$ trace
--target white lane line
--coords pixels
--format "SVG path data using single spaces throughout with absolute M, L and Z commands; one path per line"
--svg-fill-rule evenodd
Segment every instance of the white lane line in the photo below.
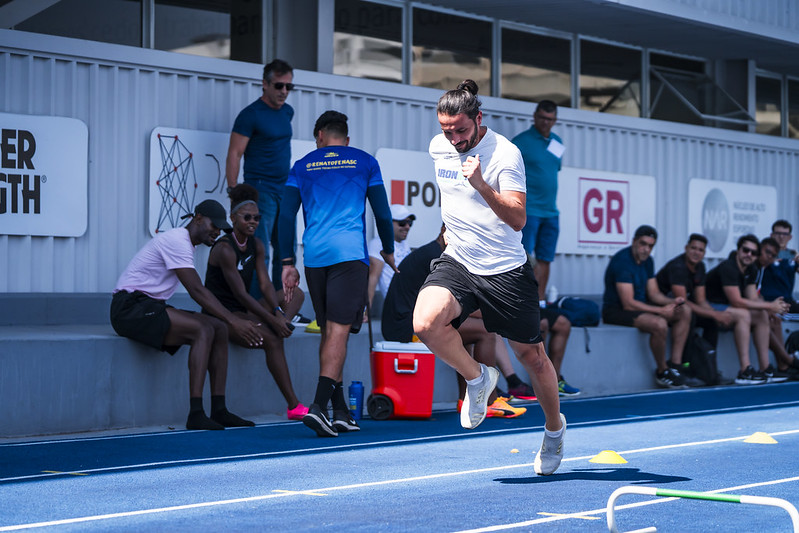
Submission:
M 521 428 L 512 428 L 420 437 L 320 447 L 224 456 L 219 456 L 123 465 L 117 466 L 66 472 L 58 474 L 54 473 L 25 475 L 13 477 L 0 478 L 0 483 L 5 482 L 48 478 L 68 474 L 74 475 L 79 474 L 102 473 L 186 464 L 199 464 L 211 462 L 263 458 L 304 453 L 333 451 L 341 449 L 354 449 L 386 445 L 405 444 L 460 438 L 469 438 L 477 436 L 510 434 L 541 431 L 544 426 L 529 426 Z M 663 419 L 688 415 L 717 414 L 732 410 L 740 412 L 741 408 L 723 408 L 717 409 L 658 415 L 636 416 L 635 421 Z M 589 427 L 622 422 L 628 422 L 632 419 L 625 417 L 584 422 L 570 423 L 570 427 Z M 750 407 L 754 409 L 799 405 L 798 401 L 787 404 L 762 404 Z M 748 438 L 751 435 L 719 440 L 715 442 Z M 773 435 L 779 435 L 784 433 L 769 433 Z M 749 405 L 744 410 L 750 410 Z
M 312 489 L 274 493 L 249 497 L 149 509 L 73 518 L 0 527 L 0 532 L 19 530 L 120 518 L 234 504 L 266 500 L 278 497 L 287 497 L 309 493 L 318 493 L 367 488 L 420 481 L 434 480 L 446 478 L 532 467 L 533 463 L 507 465 L 402 478 Z M 697 446 L 743 440 L 749 436 L 739 436 L 727 438 L 667 445 L 623 451 L 618 453 L 631 454 L 691 446 Z M 501 529 L 509 529 L 529 524 L 543 523 L 573 517 L 589 516 L 604 511 L 604 509 L 544 518 L 516 525 L 491 526 Z M 799 477 L 716 490 L 720 492 L 797 480 Z M 565 458 L 562 462 L 586 461 L 594 456 L 593 455 Z M 799 429 L 772 433 L 771 435 L 782 435 L 799 433 Z M 490 532 L 496 529 L 485 529 Z M 627 508 L 625 505 L 618 508 Z
M 513 529 L 573 518 L 586 518 L 592 515 L 606 514 L 608 508 L 604 507 L 603 508 L 560 515 L 544 518 L 509 524 L 498 525 L 466 530 L 462 530 L 452 533 L 483 533 Z M 742 485 L 705 491 L 709 493 L 723 493 L 773 485 L 792 482 L 799 481 L 799 476 L 786 478 Z M 627 509 L 669 502 L 679 499 L 677 498 L 658 498 L 646 501 L 616 506 L 616 509 Z

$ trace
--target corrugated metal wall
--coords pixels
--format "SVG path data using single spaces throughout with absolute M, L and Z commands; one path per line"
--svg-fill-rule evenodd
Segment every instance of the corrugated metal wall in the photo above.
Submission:
M 150 238 L 146 229 L 148 154 L 148 138 L 153 127 L 160 126 L 228 132 L 238 111 L 260 95 L 261 66 L 36 35 L 0 30 L 0 112 L 73 117 L 85 121 L 89 130 L 89 223 L 87 233 L 79 238 L 55 238 L 0 236 L 0 292 L 110 292 L 118 276 L 134 253 Z M 779 196 L 778 214 L 797 224 L 799 141 L 562 109 L 556 131 L 562 136 L 567 147 L 566 166 L 655 176 L 657 183 L 657 224 L 661 233 L 656 252 L 656 265 L 681 251 L 687 234 L 686 198 L 689 178 L 700 178 L 777 186 Z M 337 109 L 350 116 L 351 143 L 374 154 L 381 147 L 426 151 L 429 140 L 438 131 L 434 108 L 441 91 L 298 71 L 294 78 L 300 87 L 289 99 L 296 112 L 293 124 L 296 139 L 311 139 L 314 119 L 325 109 Z M 550 280 L 564 293 L 600 293 L 607 256 L 558 256 Z M 531 104 L 484 98 L 484 124 L 509 137 L 530 126 Z
M 675 3 L 683 5 L 687 7 L 700 9 L 713 13 L 733 17 L 749 23 L 755 22 L 789 30 L 799 30 L 799 17 L 796 16 L 799 11 L 799 6 L 795 0 L 746 1 L 738 0 L 671 0 Z

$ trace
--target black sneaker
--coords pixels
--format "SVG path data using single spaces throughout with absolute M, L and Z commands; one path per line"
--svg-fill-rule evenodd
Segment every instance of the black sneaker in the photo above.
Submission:
M 357 423 L 351 415 L 349 411 L 334 411 L 332 425 L 334 429 L 340 433 L 343 432 L 349 432 L 360 431 L 360 428 Z
M 686 388 L 685 381 L 683 377 L 676 368 L 668 368 L 661 373 L 655 372 L 656 379 L 655 380 L 658 385 L 665 388 L 680 389 Z
M 792 367 L 794 366 L 790 366 L 784 371 L 788 376 L 788 380 L 791 381 L 799 381 L 799 369 Z
M 301 325 L 306 326 L 312 322 L 312 319 L 306 317 L 298 312 L 293 318 L 292 317 L 291 323 L 295 325 Z
M 251 427 L 255 425 L 255 423 L 249 420 L 244 419 L 232 413 L 226 409 L 221 409 L 211 415 L 212 420 L 226 427 Z
M 326 415 L 325 415 L 317 404 L 310 404 L 308 413 L 302 419 L 303 424 L 316 432 L 319 437 L 337 437 L 338 433 L 329 421 Z
M 788 380 L 789 376 L 787 372 L 778 370 L 774 366 L 770 364 L 766 369 L 762 371 L 766 378 L 768 383 L 775 383 L 784 382 Z
M 702 387 L 706 385 L 706 383 L 700 379 L 696 378 L 693 374 L 690 367 L 690 363 L 686 362 L 676 364 L 671 361 L 667 361 L 667 366 L 672 369 L 678 372 L 683 379 L 683 384 L 687 387 Z
M 744 370 L 739 372 L 736 379 L 735 378 L 735 383 L 741 385 L 749 385 L 762 384 L 767 382 L 767 379 L 765 375 L 759 372 L 756 372 L 751 365 Z

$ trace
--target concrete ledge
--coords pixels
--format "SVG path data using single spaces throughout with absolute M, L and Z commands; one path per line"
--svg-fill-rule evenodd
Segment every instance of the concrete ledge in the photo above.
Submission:
M 107 322 L 107 303 L 111 298 L 104 295 L 71 296 L 40 316 L 36 325 L 20 325 L 18 321 L 29 314 L 21 296 L 15 307 L 21 312 L 17 317 L 3 304 L 5 318 L 14 318 L 17 325 L 0 325 L 0 402 L 7 408 L 0 435 L 6 437 L 154 426 L 183 427 L 188 410 L 187 346 L 171 356 L 116 335 Z M 568 382 L 582 390 L 583 397 L 630 393 L 654 389 L 654 363 L 648 345 L 648 337 L 631 328 L 603 325 L 596 328 L 573 328 L 562 370 Z M 285 416 L 286 405 L 266 367 L 264 351 L 231 346 L 226 396 L 231 410 L 245 417 Z M 300 401 L 307 405 L 312 401 L 317 383 L 319 335 L 297 330 L 286 343 L 286 353 L 294 387 Z M 363 381 L 367 396 L 372 387 L 368 333 L 365 325 L 360 333 L 350 337 L 344 374 L 345 388 L 353 380 Z M 436 359 L 434 405 L 453 405 L 458 395 L 454 371 Z M 718 350 L 719 368 L 726 377 L 734 377 L 739 370 L 732 334 L 722 333 Z M 63 324 L 64 316 L 98 321 L 102 323 Z M 520 363 L 512 356 L 517 373 L 525 382 L 529 379 Z M 373 322 L 374 341 L 381 340 L 379 322 Z M 191 308 L 185 296 L 176 302 L 180 307 Z M 785 323 L 785 330 L 799 329 L 799 323 Z M 47 307 L 50 295 L 33 304 Z M 590 354 L 585 349 L 586 332 L 590 338 Z M 4 294 L 0 299 L 4 304 L 13 299 Z M 756 366 L 755 350 L 751 348 L 752 360 Z M 206 384 L 206 410 L 210 406 Z
M 0 326 L 0 401 L 8 409 L 0 433 L 3 437 L 53 434 L 108 429 L 165 425 L 183 428 L 188 410 L 188 347 L 184 347 L 172 356 L 116 335 L 110 325 Z M 266 367 L 264 351 L 231 346 L 226 396 L 228 406 L 236 413 L 246 417 L 273 415 L 285 417 L 286 404 Z M 297 331 L 286 343 L 286 354 L 295 390 L 301 402 L 309 405 L 315 392 L 319 368 L 318 359 L 319 335 Z M 371 389 L 368 334 L 365 330 L 349 338 L 347 362 L 344 371 L 345 387 L 353 380 L 362 380 L 367 394 Z M 453 401 L 458 394 L 454 371 L 437 360 L 434 402 Z M 206 382 L 205 401 L 206 411 L 211 406 Z

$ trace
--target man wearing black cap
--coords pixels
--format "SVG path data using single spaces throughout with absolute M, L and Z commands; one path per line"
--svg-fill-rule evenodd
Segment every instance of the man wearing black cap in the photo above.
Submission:
M 190 344 L 189 359 L 190 411 L 186 425 L 187 429 L 221 430 L 226 427 L 255 425 L 229 412 L 225 405 L 225 391 L 228 355 L 228 326 L 248 341 L 251 346 L 259 346 L 263 341 L 254 324 L 231 313 L 205 288 L 194 266 L 194 249 L 199 244 L 212 245 L 222 230 L 230 230 L 225 209 L 215 200 L 206 200 L 197 205 L 187 227 L 173 229 L 159 234 L 145 245 L 133 258 L 118 280 L 114 290 L 110 313 L 111 323 L 118 334 L 172 354 L 183 344 Z M 210 316 L 169 307 L 166 302 L 176 291 L 180 282 L 195 301 L 215 316 Z M 211 418 L 206 416 L 201 402 L 206 372 L 211 376 Z
M 650 255 L 657 239 L 657 232 L 652 226 L 642 225 L 635 232 L 632 245 L 617 252 L 612 258 L 605 272 L 605 288 L 602 314 L 604 323 L 633 327 L 650 335 L 650 348 L 657 364 L 655 379 L 658 386 L 669 388 L 685 388 L 685 379 L 679 371 L 683 351 L 690 328 L 691 312 L 682 297 L 669 298 L 660 291 L 655 276 L 654 263 Z M 672 329 L 671 359 L 667 362 L 666 355 L 666 344 L 669 325 Z

